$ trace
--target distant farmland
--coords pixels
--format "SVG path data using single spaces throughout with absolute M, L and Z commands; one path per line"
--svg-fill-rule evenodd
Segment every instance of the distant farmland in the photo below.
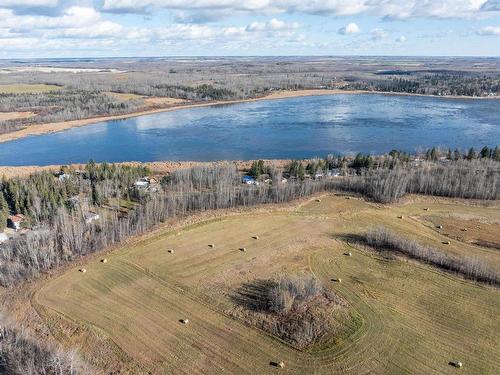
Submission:
M 9 94 L 32 93 L 42 93 L 59 90 L 62 88 L 56 85 L 44 84 L 0 84 L 0 93 Z
M 176 230 L 159 232 L 92 260 L 44 283 L 33 299 L 34 305 L 58 341 L 79 347 L 89 361 L 104 372 L 115 371 L 142 373 L 210 373 L 261 374 L 281 371 L 288 374 L 377 373 L 441 374 L 446 373 L 491 374 L 500 372 L 500 304 L 499 291 L 489 286 L 468 281 L 419 262 L 399 257 L 388 257 L 348 240 L 376 225 L 381 225 L 403 235 L 457 256 L 474 256 L 500 269 L 500 254 L 494 246 L 482 247 L 475 245 L 476 236 L 486 236 L 490 244 L 498 240 L 500 213 L 498 208 L 466 205 L 457 200 L 411 197 L 402 205 L 379 206 L 357 198 L 329 195 L 305 203 L 267 212 L 258 209 L 213 219 Z M 244 283 L 281 276 L 313 275 L 326 287 L 346 300 L 352 321 L 343 321 L 341 331 L 325 342 L 302 352 L 235 316 L 243 309 L 233 297 Z M 450 365 L 449 361 L 461 361 L 464 367 L 460 370 Z M 283 370 L 271 365 L 280 361 L 286 365 Z M 181 319 L 188 319 L 190 324 L 181 324 Z M 468 228 L 464 234 L 457 228 Z M 82 266 L 86 273 L 77 272 Z

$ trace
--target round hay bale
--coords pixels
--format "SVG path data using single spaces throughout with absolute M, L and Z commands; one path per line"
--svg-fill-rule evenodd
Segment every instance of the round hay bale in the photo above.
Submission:
M 82 269 L 79 269 L 79 273 L 80 272 L 84 273 L 88 271 L 84 268 L 80 268 Z
M 352 254 L 353 253 L 349 252 L 345 255 L 350 256 L 352 256 Z
M 211 248 L 215 248 L 215 244 L 209 244 L 208 246 Z
M 104 259 L 101 259 L 102 264 L 103 263 L 107 263 L 108 260 L 106 258 L 102 258 Z
M 449 241 L 443 241 L 442 243 L 448 245 L 452 243 Z
M 321 199 L 317 199 L 314 201 L 318 202 L 321 202 Z
M 429 208 L 424 208 L 424 211 L 429 211 Z
M 173 254 L 174 252 L 174 250 L 173 249 L 169 249 L 168 252 L 168 253 Z
M 436 228 L 439 229 L 443 229 L 443 226 L 441 225 L 437 225 Z
M 337 282 L 341 283 L 342 281 L 342 279 L 341 278 L 337 278 Z
M 187 319 L 181 319 L 181 322 L 184 324 L 188 324 L 189 322 L 189 320 Z
M 403 219 L 405 217 L 401 215 L 396 218 L 400 219 Z
M 278 364 L 279 369 L 280 368 L 284 368 L 285 366 L 284 362 L 282 361 L 281 360 Z
M 252 239 L 258 240 L 259 238 L 260 237 L 256 235 L 251 237 L 254 238 Z
M 458 361 L 455 363 L 455 365 L 457 368 L 461 368 L 463 366 L 462 362 Z
M 246 252 L 246 248 L 244 247 L 242 247 L 238 249 L 241 250 L 239 251 Z
M 464 231 L 467 231 L 467 228 L 463 228 L 460 230 Z

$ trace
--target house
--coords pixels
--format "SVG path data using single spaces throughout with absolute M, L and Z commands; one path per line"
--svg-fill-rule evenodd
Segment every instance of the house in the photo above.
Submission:
M 59 181 L 64 182 L 62 181 L 66 181 L 65 180 L 70 178 L 70 175 L 68 174 L 62 173 L 64 174 L 59 175 L 58 177 Z
M 100 220 L 98 219 L 100 218 L 99 214 L 93 212 L 89 212 L 86 216 L 85 218 L 85 222 L 86 224 L 90 224 L 94 221 Z
M 21 214 L 10 215 L 7 222 L 8 226 L 9 227 L 17 231 L 21 228 L 21 223 L 25 220 L 25 216 Z
M 149 182 L 144 179 L 140 179 L 134 183 L 134 186 L 139 189 L 145 189 L 149 186 Z
M 55 175 L 58 179 L 61 182 L 65 181 L 65 180 L 70 178 L 70 175 L 65 173 L 66 172 L 61 171 L 55 174 Z

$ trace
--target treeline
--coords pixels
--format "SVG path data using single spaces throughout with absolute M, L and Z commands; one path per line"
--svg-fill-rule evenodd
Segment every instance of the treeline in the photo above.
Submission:
M 20 328 L 16 326 L 6 325 L 0 320 L 0 374 L 21 375 L 73 375 L 90 373 L 88 368 L 80 361 L 75 352 L 68 352 L 37 340 L 31 337 Z
M 380 78 L 367 80 L 355 79 L 344 87 L 347 89 L 353 89 L 386 92 L 391 92 L 415 94 L 443 96 L 459 96 L 482 97 L 492 95 L 500 95 L 500 80 L 497 75 L 475 75 L 468 72 L 447 72 L 443 73 L 439 72 L 399 71 L 393 71 L 376 75 L 387 76 L 387 78 L 381 79 Z
M 123 101 L 102 92 L 76 89 L 73 90 L 63 89 L 62 90 L 43 93 L 24 93 L 10 94 L 0 93 L 0 112 L 19 111 L 30 111 L 36 114 L 30 117 L 0 122 L 0 134 L 10 132 L 31 124 L 75 120 L 98 116 L 123 114 L 133 112 L 142 107 L 144 103 L 142 99 L 136 99 Z
M 402 197 L 407 193 L 420 194 L 448 197 L 491 200 L 500 198 L 500 163 L 487 159 L 482 160 L 460 160 L 449 164 L 425 165 L 420 167 L 400 166 L 390 169 L 382 168 L 364 171 L 358 176 L 341 180 L 338 185 L 339 189 L 356 192 L 367 196 L 379 202 L 386 203 L 394 201 Z
M 365 234 L 365 239 L 368 245 L 372 246 L 379 249 L 399 252 L 411 257 L 449 271 L 455 272 L 467 278 L 497 285 L 500 285 L 500 273 L 484 262 L 476 258 L 470 257 L 458 257 L 451 255 L 436 248 L 421 244 L 416 241 L 405 238 L 381 226 L 380 228 L 372 229 Z

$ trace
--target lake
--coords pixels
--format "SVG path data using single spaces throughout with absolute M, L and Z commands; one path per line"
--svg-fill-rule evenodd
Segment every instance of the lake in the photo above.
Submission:
M 500 100 L 472 100 L 374 94 L 341 94 L 337 95 L 302 97 L 195 108 L 161 113 L 120 120 L 106 121 L 57 133 L 29 137 L 0 144 L 0 165 L 42 165 L 84 162 L 90 160 L 115 162 L 124 161 L 153 161 L 162 160 L 185 161 L 242 160 L 262 158 L 305 158 L 330 154 L 351 154 L 359 152 L 375 154 L 385 153 L 393 149 L 413 151 L 435 146 L 465 149 L 471 147 L 494 146 L 500 143 Z

